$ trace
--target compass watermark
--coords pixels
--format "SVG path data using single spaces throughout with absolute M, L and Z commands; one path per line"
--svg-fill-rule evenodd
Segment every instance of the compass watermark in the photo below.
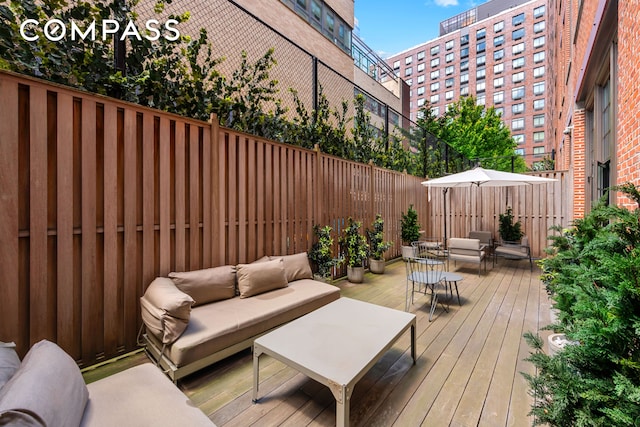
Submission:
M 68 38 L 72 40 L 86 40 L 95 41 L 98 37 L 105 41 L 109 38 L 116 37 L 121 41 L 131 38 L 139 40 L 145 39 L 155 41 L 162 37 L 169 41 L 177 41 L 180 37 L 180 33 L 176 27 L 179 22 L 174 19 L 169 19 L 161 24 L 158 20 L 152 19 L 145 21 L 142 31 L 134 21 L 129 20 L 123 28 L 118 20 L 106 19 L 99 23 L 93 21 L 81 27 L 74 21 L 66 23 L 59 19 L 51 19 L 43 23 L 35 19 L 28 19 L 20 24 L 20 35 L 27 41 L 36 41 L 42 36 L 50 41 L 55 42 Z

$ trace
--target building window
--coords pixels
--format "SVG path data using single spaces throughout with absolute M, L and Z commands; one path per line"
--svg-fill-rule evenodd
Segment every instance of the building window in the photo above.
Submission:
M 433 115 L 438 116 L 440 111 L 440 108 L 437 106 L 431 108 L 431 111 Z
M 440 58 L 433 58 L 430 62 L 431 67 L 433 68 L 439 66 L 440 62 Z
M 448 100 L 452 100 L 454 95 L 454 91 L 452 90 L 445 92 L 445 100 L 450 101 Z
M 545 138 L 545 132 L 543 131 L 538 131 L 533 133 L 533 139 L 534 143 L 543 143 Z
M 430 88 L 431 92 L 435 92 L 439 90 L 440 86 L 440 83 L 438 82 L 434 82 L 436 83 L 431 83 Z
M 405 65 L 408 65 L 412 63 L 413 57 L 411 56 L 407 56 L 409 57 L 405 57 Z
M 541 37 L 534 38 L 534 48 L 538 48 L 544 46 L 545 42 L 545 36 L 539 36 Z
M 445 61 L 448 63 L 454 60 L 454 53 L 452 52 L 453 53 L 448 53 L 445 57 Z
M 500 60 L 504 58 L 504 49 L 500 49 L 495 51 L 494 50 L 494 54 L 493 56 L 495 61 Z
M 534 63 L 538 63 L 544 61 L 545 59 L 545 51 L 541 51 L 534 54 Z
M 423 72 L 425 69 L 425 64 L 423 63 L 421 63 L 417 65 L 417 72 Z
M 493 100 L 494 104 L 499 104 L 503 102 L 504 100 L 504 91 L 498 91 L 500 92 L 495 92 L 493 95 Z
M 424 83 L 425 79 L 425 76 L 423 75 L 421 75 L 417 77 L 417 83 L 419 84 Z
M 476 93 L 484 92 L 485 90 L 486 85 L 484 81 L 480 82 L 479 81 L 476 85 Z
M 545 147 L 543 146 L 536 146 L 538 147 L 533 147 L 533 154 L 537 156 L 540 156 L 545 154 Z
M 525 48 L 525 43 L 523 42 L 517 44 L 512 46 L 512 53 L 514 56 L 519 54 L 523 52 Z
M 513 119 L 511 125 L 511 129 L 514 130 L 519 130 L 524 129 L 524 118 L 520 118 L 516 119 Z
M 477 96 L 476 105 L 485 105 L 486 103 L 486 98 L 484 94 Z
M 445 80 L 445 87 L 448 88 L 452 87 L 454 83 L 454 78 L 449 78 Z
M 352 31 L 345 21 L 335 14 L 331 9 L 324 1 L 318 0 L 306 1 L 308 0 L 299 0 L 295 1 L 289 1 L 283 2 L 289 7 L 310 23 L 314 28 L 348 54 L 352 54 L 351 49 L 351 45 Z
M 542 21 L 535 23 L 533 27 L 534 33 L 538 33 L 544 31 L 546 26 L 546 21 L 542 20 L 544 21 Z
M 397 60 L 393 62 L 393 68 L 394 70 L 398 70 L 400 67 L 400 62 L 401 61 Z
M 515 154 L 521 156 L 525 156 L 525 149 L 523 148 L 518 148 L 514 150 Z
M 438 79 L 440 74 L 439 70 L 435 70 L 430 73 L 430 77 L 432 81 L 433 80 Z
M 504 70 L 504 63 L 494 64 L 493 70 L 494 74 L 498 74 L 503 72 Z
M 435 94 L 430 97 L 430 102 L 431 104 L 435 104 L 439 102 L 439 94 Z
M 448 40 L 447 42 L 446 40 L 445 46 L 446 50 L 450 50 L 453 49 L 454 45 L 454 40 Z
M 460 38 L 460 43 L 461 45 L 465 45 L 469 43 L 469 36 L 467 33 L 466 35 L 462 35 Z
M 417 53 L 417 60 L 419 61 L 424 59 L 425 57 L 425 51 L 421 51 Z
M 478 68 L 476 71 L 476 79 L 484 79 L 486 75 L 486 70 L 483 66 L 482 68 Z
M 525 87 L 523 86 L 518 86 L 520 87 L 516 87 L 512 88 L 512 99 L 515 100 L 524 98 L 525 94 Z
M 465 60 L 460 62 L 460 71 L 462 71 L 467 70 L 469 66 L 469 61 L 467 60 Z
M 515 26 L 520 25 L 523 23 L 524 23 L 525 18 L 525 14 L 523 13 L 520 14 L 512 17 L 512 25 Z
M 499 117 L 503 116 L 504 112 L 504 108 L 502 107 L 497 107 L 499 108 L 495 108 L 495 111 L 496 115 L 501 116 Z
M 469 87 L 467 86 L 462 86 L 460 89 L 460 94 L 461 96 L 465 96 L 469 95 Z
M 523 144 L 525 141 L 525 135 L 523 134 L 517 134 L 512 136 L 513 139 L 516 144 Z
M 540 127 L 544 126 L 545 122 L 545 115 L 543 114 L 539 114 L 541 115 L 535 115 L 533 118 L 533 123 L 534 127 Z
M 525 30 L 524 28 L 520 28 L 515 30 L 512 32 L 512 38 L 513 40 L 517 40 L 522 39 L 525 35 Z
M 484 41 L 479 43 L 476 46 L 476 53 L 484 52 L 486 49 L 486 44 Z
M 480 55 L 476 57 L 476 65 L 484 65 L 486 62 L 486 56 L 484 55 Z
M 430 52 L 432 56 L 439 54 L 440 50 L 440 46 L 438 45 L 436 46 L 431 47 Z
M 536 19 L 540 17 L 544 16 L 546 10 L 546 6 L 545 5 L 541 5 L 541 6 L 534 8 L 533 15 Z
M 523 71 L 521 72 L 519 72 L 512 75 L 512 82 L 514 83 L 518 83 L 524 80 L 525 76 L 525 72 Z
M 460 82 L 463 83 L 467 83 L 469 80 L 469 75 L 468 73 L 464 73 L 460 75 Z
M 455 68 L 452 64 L 451 66 L 447 66 L 445 69 L 445 75 L 450 75 L 454 73 Z
M 500 46 L 504 44 L 504 35 L 499 35 L 501 36 L 494 37 L 494 47 L 496 47 Z
M 476 40 L 480 40 L 485 38 L 486 34 L 486 28 L 481 28 L 476 31 Z
M 533 91 L 534 95 L 540 95 L 544 94 L 545 90 L 545 82 L 543 81 L 544 82 L 539 82 L 534 84 L 533 87 Z
M 405 76 L 410 76 L 412 73 L 412 67 L 407 67 L 405 70 Z
M 425 100 L 424 98 L 419 98 L 417 102 L 417 106 L 420 107 L 424 106 Z
M 425 91 L 425 87 L 423 86 L 419 87 L 418 86 L 416 93 L 418 96 L 423 95 L 424 95 Z
M 545 98 L 541 99 L 534 100 L 533 104 L 534 110 L 540 110 L 544 108 L 545 104 Z
M 493 28 L 495 33 L 497 33 L 503 30 L 504 28 L 504 21 L 500 21 L 495 23 L 494 24 Z
M 525 61 L 524 57 L 520 57 L 522 58 L 517 58 L 512 61 L 512 68 L 515 69 L 524 67 L 525 63 Z
M 469 56 L 469 48 L 467 47 L 460 49 L 460 56 L 461 58 L 465 58 Z
M 541 66 L 541 67 L 534 68 L 533 72 L 534 78 L 536 78 L 543 77 L 545 74 L 545 66 Z
M 524 112 L 525 107 L 524 103 L 520 103 L 516 104 L 513 104 L 512 107 L 512 114 L 520 114 Z
M 408 86 L 411 86 L 413 82 L 413 79 L 408 79 L 404 81 L 406 82 Z
M 504 77 L 497 77 L 499 78 L 494 78 L 493 84 L 494 88 L 498 88 L 503 86 L 504 84 Z

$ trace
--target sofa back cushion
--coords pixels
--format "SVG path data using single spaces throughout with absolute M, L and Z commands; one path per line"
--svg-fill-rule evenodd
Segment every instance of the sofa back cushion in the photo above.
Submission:
M 220 300 L 231 298 L 235 297 L 235 289 L 236 275 L 234 266 L 222 266 L 212 268 L 183 272 L 175 272 L 169 273 L 169 278 L 171 278 L 178 289 L 192 297 L 195 302 L 192 306 L 196 306 Z
M 310 266 L 307 252 L 302 252 L 294 255 L 276 256 L 269 257 L 271 260 L 278 259 L 282 259 L 284 263 L 285 276 L 286 276 L 288 282 L 304 279 L 313 279 L 313 274 Z
M 142 319 L 149 332 L 153 333 L 157 337 L 165 344 L 171 344 L 183 333 L 187 326 L 189 321 L 191 309 L 194 301 L 190 296 L 178 289 L 171 279 L 165 278 L 156 278 L 149 286 L 141 298 L 141 311 Z
M 0 424 L 28 426 L 79 426 L 88 398 L 88 393 L 85 383 L 78 367 L 73 359 L 54 343 L 44 340 L 32 346 L 22 362 L 19 369 L 0 391 Z
M 20 360 L 15 350 L 15 342 L 8 343 L 0 342 L 0 390 L 11 378 L 20 367 Z
M 279 258 L 269 261 L 250 264 L 238 264 L 236 268 L 240 297 L 245 298 L 275 289 L 286 287 L 288 283 L 286 278 L 283 259 Z

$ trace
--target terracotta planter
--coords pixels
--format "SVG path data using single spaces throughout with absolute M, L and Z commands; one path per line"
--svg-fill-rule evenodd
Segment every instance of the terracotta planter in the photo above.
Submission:
M 385 261 L 383 260 L 377 260 L 369 258 L 369 269 L 372 273 L 377 274 L 383 274 L 385 269 Z
M 364 267 L 352 267 L 348 266 L 347 269 L 347 277 L 349 282 L 354 283 L 362 283 L 364 278 Z

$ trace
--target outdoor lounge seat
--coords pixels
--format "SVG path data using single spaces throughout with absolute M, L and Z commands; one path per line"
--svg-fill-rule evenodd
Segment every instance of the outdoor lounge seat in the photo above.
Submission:
M 449 261 L 459 261 L 463 262 L 476 263 L 479 265 L 478 270 L 478 274 L 480 277 L 481 263 L 484 261 L 486 272 L 486 260 L 487 248 L 481 244 L 479 239 L 457 238 L 450 238 L 447 245 Z
M 520 242 L 508 242 L 504 241 L 499 245 L 495 247 L 494 254 L 495 258 L 500 257 L 508 259 L 528 259 L 530 264 L 530 270 L 532 271 L 533 267 L 531 253 L 528 238 L 527 236 L 523 236 Z

